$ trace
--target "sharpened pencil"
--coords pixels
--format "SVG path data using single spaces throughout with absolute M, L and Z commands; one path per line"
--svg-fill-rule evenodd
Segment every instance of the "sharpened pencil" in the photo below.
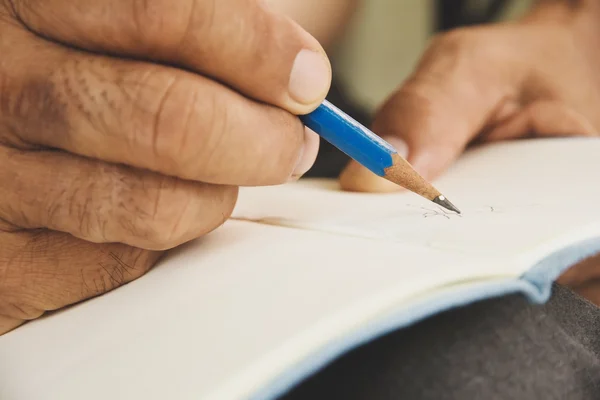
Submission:
M 460 210 L 455 206 L 431 184 L 421 177 L 407 161 L 397 153 L 395 149 L 387 142 L 326 100 L 318 108 L 311 113 L 300 116 L 301 122 L 324 139 L 353 159 L 377 175 L 386 179 L 400 186 L 449 210 L 460 214 Z

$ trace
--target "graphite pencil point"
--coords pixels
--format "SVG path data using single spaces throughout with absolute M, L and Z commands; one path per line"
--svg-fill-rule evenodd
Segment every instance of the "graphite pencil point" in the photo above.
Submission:
M 441 195 L 431 200 L 435 203 L 449 210 L 458 213 L 456 214 L 461 214 L 461 211 L 455 206 L 446 198 L 442 195 Z

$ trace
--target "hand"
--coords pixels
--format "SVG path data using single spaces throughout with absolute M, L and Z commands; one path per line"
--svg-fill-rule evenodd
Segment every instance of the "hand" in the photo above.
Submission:
M 459 29 L 435 38 L 411 76 L 389 99 L 374 117 L 373 130 L 385 138 L 428 180 L 434 180 L 447 169 L 470 143 L 536 136 L 597 136 L 600 129 L 600 83 L 597 72 L 600 68 L 600 53 L 597 39 L 600 35 L 600 14 L 597 2 L 585 2 L 587 7 L 574 7 L 574 12 L 566 2 L 544 2 L 527 17 L 516 23 Z M 382 192 L 398 190 L 397 186 L 373 174 L 352 161 L 341 176 L 341 185 L 348 190 Z
M 330 65 L 319 43 L 291 20 L 266 9 L 262 2 L 251 0 L 0 0 L 0 259 L 0 335 L 42 314 L 106 292 L 143 275 L 166 250 L 209 232 L 225 222 L 235 205 L 238 185 L 274 185 L 302 175 L 312 164 L 317 154 L 318 138 L 306 130 L 295 115 L 313 110 L 323 100 L 330 86 Z
M 373 130 L 386 138 L 427 180 L 433 180 L 445 171 L 470 143 L 538 136 L 598 136 L 600 129 L 600 82 L 597 72 L 600 68 L 600 53 L 598 45 L 600 34 L 600 4 L 595 1 L 581 1 L 578 7 L 572 7 L 566 2 L 540 2 L 530 15 L 517 23 L 460 29 L 435 38 L 413 74 L 383 106 L 376 115 Z M 600 305 L 600 256 L 582 262 L 565 272 L 558 282 L 571 288 Z M 352 162 L 340 176 L 341 184 L 346 190 L 381 192 L 395 191 L 399 188 Z
M 596 305 L 600 306 L 600 254 L 595 256 L 585 259 L 567 270 L 561 275 L 557 281 L 557 283 L 570 288 Z

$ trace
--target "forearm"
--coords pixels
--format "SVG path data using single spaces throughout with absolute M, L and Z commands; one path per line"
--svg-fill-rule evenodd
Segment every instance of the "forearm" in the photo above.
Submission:
M 317 39 L 326 48 L 332 45 L 342 33 L 353 14 L 360 0 L 266 0 L 273 8 L 289 16 L 297 22 Z

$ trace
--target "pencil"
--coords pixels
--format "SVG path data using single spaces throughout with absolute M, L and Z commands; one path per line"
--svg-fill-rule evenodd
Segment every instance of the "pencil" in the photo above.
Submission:
M 396 152 L 390 144 L 326 100 L 315 110 L 310 114 L 299 116 L 304 125 L 314 131 L 325 140 L 374 173 L 396 184 L 453 212 L 460 213 L 459 209 L 455 206 L 431 184 L 418 174 L 408 162 Z

